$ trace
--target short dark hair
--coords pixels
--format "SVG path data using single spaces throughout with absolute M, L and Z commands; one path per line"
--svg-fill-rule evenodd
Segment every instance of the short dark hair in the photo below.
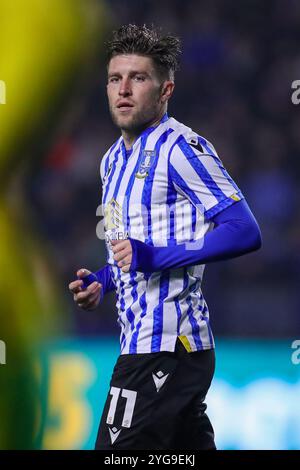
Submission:
M 162 79 L 174 79 L 174 73 L 179 67 L 179 57 L 181 53 L 180 42 L 180 38 L 169 35 L 163 36 L 160 31 L 154 28 L 148 29 L 146 25 L 140 26 L 132 24 L 122 26 L 117 30 L 113 32 L 112 39 L 106 43 L 107 51 L 107 65 L 114 56 L 124 54 L 135 54 L 145 56 L 152 58 L 158 73 Z

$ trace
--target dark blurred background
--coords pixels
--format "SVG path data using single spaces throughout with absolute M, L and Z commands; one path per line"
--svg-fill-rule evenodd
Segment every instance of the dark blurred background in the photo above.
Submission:
M 101 412 L 107 395 L 112 369 L 119 352 L 118 330 L 114 294 L 109 294 L 95 312 L 85 312 L 75 307 L 67 286 L 81 266 L 97 271 L 106 261 L 104 242 L 96 237 L 96 227 L 101 218 L 95 214 L 101 201 L 100 162 L 105 152 L 120 135 L 110 120 L 106 96 L 106 71 L 104 43 L 113 30 L 126 23 L 152 24 L 180 37 L 183 45 L 182 66 L 176 77 L 176 88 L 169 107 L 169 115 L 189 126 L 214 144 L 225 166 L 242 190 L 261 227 L 264 247 L 259 251 L 239 259 L 207 265 L 202 288 L 209 306 L 211 321 L 216 340 L 217 364 L 215 376 L 207 398 L 208 411 L 216 432 L 217 447 L 221 449 L 300 449 L 300 295 L 300 211 L 299 204 L 300 106 L 292 103 L 292 83 L 300 78 L 300 2 L 296 0 L 164 0 L 13 0 L 0 0 L 0 299 L 0 449 L 91 449 L 94 445 Z M 2 97 L 4 83 L 7 91 L 6 102 Z
M 129 22 L 153 24 L 182 38 L 183 51 L 181 69 L 177 74 L 175 93 L 169 105 L 169 115 L 191 127 L 213 143 L 226 168 L 242 190 L 260 225 L 263 237 L 263 248 L 258 252 L 235 260 L 208 265 L 205 272 L 203 288 L 210 310 L 212 326 L 216 335 L 235 337 L 293 337 L 300 332 L 299 299 L 300 261 L 300 213 L 299 202 L 300 106 L 293 105 L 291 83 L 300 77 L 300 2 L 296 0 L 276 0 L 272 1 L 244 0 L 239 2 L 231 0 L 184 1 L 110 0 L 107 4 L 108 10 L 106 38 L 112 29 Z M 55 265 L 59 282 L 64 288 L 67 309 L 62 314 L 68 317 L 68 333 L 84 335 L 118 334 L 114 295 L 110 294 L 96 312 L 82 312 L 75 307 L 67 288 L 78 268 L 99 269 L 106 261 L 104 242 L 96 238 L 96 226 L 100 219 L 95 214 L 101 200 L 100 163 L 103 154 L 120 134 L 111 122 L 106 99 L 106 72 L 104 56 L 101 50 L 88 74 L 58 123 L 55 133 L 40 149 L 40 158 L 26 175 L 26 191 L 33 211 L 36 228 L 43 236 Z

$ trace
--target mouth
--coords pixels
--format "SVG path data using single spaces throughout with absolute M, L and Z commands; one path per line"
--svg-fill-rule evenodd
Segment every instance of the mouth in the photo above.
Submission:
M 121 102 L 117 105 L 117 109 L 121 112 L 126 112 L 132 109 L 133 107 L 133 105 L 131 103 L 127 102 L 123 101 L 125 102 Z

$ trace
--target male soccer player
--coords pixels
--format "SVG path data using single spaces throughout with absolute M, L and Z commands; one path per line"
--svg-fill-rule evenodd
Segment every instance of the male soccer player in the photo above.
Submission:
M 87 309 L 96 308 L 105 292 L 114 289 L 117 295 L 118 319 L 121 329 L 121 353 L 114 368 L 109 391 L 99 428 L 96 449 L 215 449 L 213 428 L 205 412 L 206 408 L 204 401 L 214 373 L 214 341 L 209 322 L 208 309 L 200 288 L 205 263 L 231 258 L 258 249 L 261 244 L 260 230 L 240 190 L 228 174 L 212 145 L 188 127 L 167 115 L 167 104 L 174 90 L 174 73 L 178 66 L 180 43 L 176 37 L 164 36 L 143 26 L 127 25 L 115 32 L 108 46 L 108 79 L 107 90 L 110 110 L 114 123 L 120 128 L 122 136 L 112 145 L 101 161 L 101 176 L 103 187 L 102 203 L 105 210 L 105 232 L 108 254 L 107 265 L 96 273 L 96 281 L 88 285 L 91 273 L 83 268 L 76 273 L 79 279 L 70 283 L 69 287 L 78 306 Z

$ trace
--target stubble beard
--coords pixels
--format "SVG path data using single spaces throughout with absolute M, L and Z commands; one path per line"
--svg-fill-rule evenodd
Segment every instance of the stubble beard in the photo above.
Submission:
M 141 132 L 145 128 L 153 121 L 154 121 L 157 115 L 157 111 L 153 106 L 152 113 L 148 110 L 142 111 L 138 111 L 128 118 L 124 116 L 125 117 L 119 116 L 110 106 L 110 112 L 112 119 L 113 123 L 122 131 L 127 132 L 131 134 L 136 134 Z
M 160 86 L 158 90 L 154 90 L 148 100 L 148 104 L 144 103 L 143 107 L 138 110 L 133 109 L 131 116 L 123 118 L 117 113 L 111 105 L 109 105 L 110 112 L 112 119 L 114 123 L 120 130 L 129 133 L 127 134 L 138 135 L 145 129 L 153 122 L 158 118 L 159 112 L 159 100 L 161 88 Z

